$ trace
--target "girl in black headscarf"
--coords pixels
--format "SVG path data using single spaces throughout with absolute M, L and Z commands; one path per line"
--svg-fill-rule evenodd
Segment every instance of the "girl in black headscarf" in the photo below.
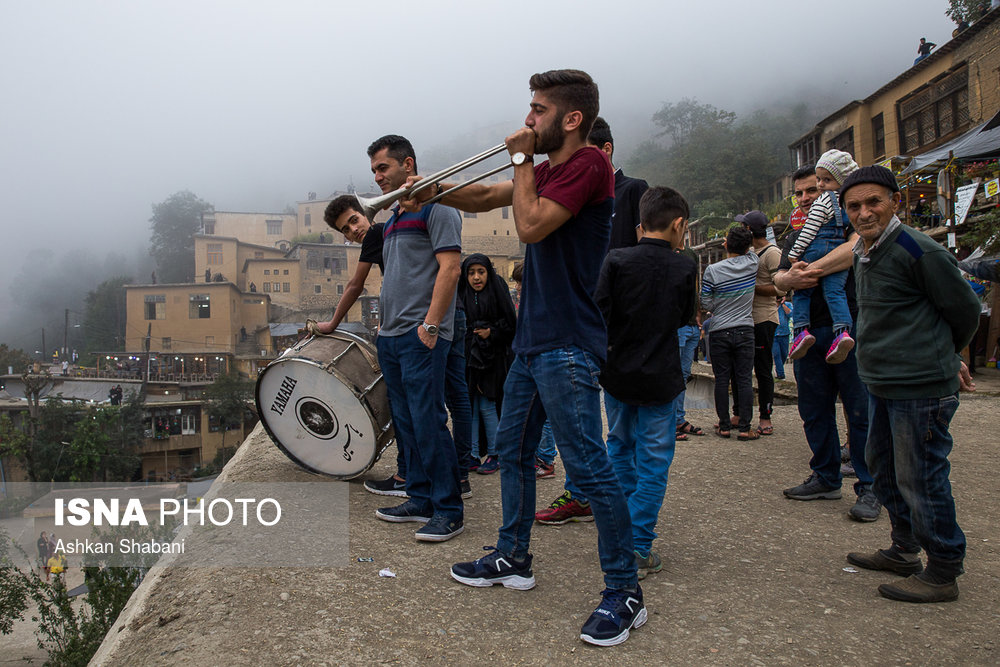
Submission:
M 489 474 L 497 471 L 499 467 L 496 448 L 496 435 L 504 382 L 513 357 L 511 348 L 516 322 L 516 317 L 508 286 L 496 273 L 491 261 L 485 255 L 477 253 L 470 256 L 463 262 L 459 290 L 466 314 L 466 372 L 472 408 L 472 425 L 473 459 L 478 460 L 480 453 L 480 423 L 485 430 L 487 446 L 487 459 L 476 471 L 481 474 Z

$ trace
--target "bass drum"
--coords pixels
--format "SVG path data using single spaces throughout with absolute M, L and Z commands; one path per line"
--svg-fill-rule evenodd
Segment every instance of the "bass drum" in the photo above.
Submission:
M 313 336 L 290 348 L 261 372 L 256 385 L 256 405 L 265 429 L 275 443 L 289 458 L 307 470 L 339 479 L 351 479 L 367 471 L 394 440 L 388 397 L 374 348 L 362 338 L 347 332 L 337 331 L 330 335 Z

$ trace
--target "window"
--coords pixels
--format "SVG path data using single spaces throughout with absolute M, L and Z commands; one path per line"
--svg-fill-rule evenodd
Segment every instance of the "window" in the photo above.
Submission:
M 968 109 L 968 76 L 967 69 L 963 68 L 929 85 L 898 102 L 897 109 L 899 124 L 902 129 L 900 143 L 900 153 L 910 153 L 939 140 L 967 127 L 971 122 Z
M 207 251 L 207 265 L 221 265 L 223 262 L 223 244 L 219 243 L 210 243 L 206 245 Z
M 338 284 L 337 287 L 337 291 L 338 295 L 343 295 L 344 291 L 344 285 L 342 284 Z
M 210 347 L 214 346 L 214 336 L 206 336 L 205 339 L 205 343 L 206 347 Z
M 509 219 L 509 208 L 511 207 L 503 206 L 501 210 L 502 219 Z
M 834 149 L 846 152 L 855 156 L 854 143 L 854 130 L 852 126 L 832 139 L 827 144 L 827 150 Z
M 473 212 L 463 212 L 463 214 L 464 218 L 473 219 L 477 218 L 477 214 Z
M 203 219 L 204 227 L 204 235 L 215 235 L 215 219 Z
M 311 213 L 307 212 L 306 212 L 304 216 L 304 223 L 306 227 L 311 226 Z
M 282 220 L 267 220 L 266 223 L 267 235 L 281 235 L 282 231 Z
M 273 292 L 281 292 L 281 284 L 278 282 L 274 282 L 273 285 Z
M 210 299 L 208 294 L 193 294 L 189 296 L 189 319 L 207 319 L 211 317 L 210 310 Z
M 288 269 L 284 269 L 283 271 L 283 275 L 289 275 L 289 271 Z
M 290 292 L 290 283 L 286 282 L 282 284 L 282 291 L 287 293 Z
M 271 283 L 269 282 L 263 282 L 262 284 L 264 293 L 265 292 L 270 292 L 270 287 Z
M 883 114 L 880 113 L 872 119 L 872 129 L 874 156 L 877 159 L 885 156 L 885 135 Z
M 322 292 L 322 287 L 320 284 L 316 284 L 315 286 L 314 284 L 314 293 L 317 294 L 321 294 Z
M 172 349 L 172 339 L 169 337 L 163 337 L 161 340 L 161 346 L 163 350 L 168 350 Z
M 182 413 L 181 418 L 181 435 L 194 435 L 197 431 L 197 415 L 188 411 L 187 413 Z
M 160 320 L 165 319 L 165 295 L 144 295 L 144 304 L 145 320 Z
M 264 255 L 265 254 L 261 251 L 254 251 L 254 258 L 257 259 L 262 259 Z
M 264 269 L 263 273 L 265 274 L 263 275 L 270 275 L 270 270 L 268 269 Z

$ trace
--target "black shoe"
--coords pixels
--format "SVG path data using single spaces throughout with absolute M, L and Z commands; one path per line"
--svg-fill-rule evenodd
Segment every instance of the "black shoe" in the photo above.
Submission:
M 637 586 L 637 590 L 634 594 L 623 590 L 604 589 L 602 602 L 589 618 L 582 628 L 580 638 L 589 643 L 600 646 L 612 646 L 622 643 L 628 639 L 630 630 L 639 627 L 647 621 L 647 612 L 643 602 L 642 590 Z
M 862 488 L 855 504 L 848 512 L 850 518 L 862 522 L 873 522 L 877 520 L 880 514 L 881 508 L 881 504 L 870 488 Z
M 463 499 L 472 497 L 472 492 L 470 484 L 468 480 L 460 481 L 461 496 Z
M 535 586 L 535 580 L 531 569 L 532 557 L 530 553 L 520 562 L 499 552 L 493 547 L 488 546 L 483 548 L 492 553 L 474 561 L 457 563 L 451 567 L 451 574 L 454 579 L 466 585 L 477 587 L 489 587 L 500 583 L 505 587 L 517 590 L 529 590 Z
M 366 490 L 374 494 L 379 495 L 401 497 L 407 497 L 405 482 L 399 480 L 393 475 L 386 479 L 382 480 L 366 480 L 363 485 Z
M 411 500 L 407 500 L 406 502 L 394 507 L 381 508 L 375 511 L 375 515 L 384 521 L 401 523 L 402 522 L 416 522 L 425 523 L 429 522 L 431 518 L 430 513 L 426 511 Z
M 879 550 L 871 554 L 865 554 L 854 552 L 847 554 L 847 561 L 852 564 L 865 569 L 891 572 L 903 576 L 920 573 L 924 569 L 919 559 L 907 560 L 893 558 L 884 550 Z
M 826 499 L 840 499 L 842 495 L 840 487 L 829 487 L 821 481 L 817 473 L 813 472 L 801 485 L 783 490 L 784 495 L 790 499 L 803 500 Z
M 426 524 L 415 532 L 416 539 L 421 541 L 436 542 L 441 542 L 446 541 L 460 534 L 464 531 L 463 519 L 450 519 L 443 515 L 435 514 Z

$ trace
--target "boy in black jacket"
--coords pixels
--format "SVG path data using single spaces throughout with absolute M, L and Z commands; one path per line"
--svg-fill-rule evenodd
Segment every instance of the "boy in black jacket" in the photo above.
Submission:
M 675 251 L 686 233 L 689 208 L 682 195 L 668 187 L 652 187 L 640 199 L 640 224 L 644 234 L 637 246 L 610 251 L 603 265 L 595 296 L 608 328 L 608 356 L 599 381 L 606 391 L 605 402 L 609 428 L 608 453 L 625 494 L 632 521 L 633 539 L 639 579 L 662 568 L 661 558 L 651 550 L 657 518 L 663 499 L 675 444 L 675 401 L 686 385 L 680 366 L 677 329 L 692 317 L 695 307 L 694 290 L 697 268 L 693 261 Z

